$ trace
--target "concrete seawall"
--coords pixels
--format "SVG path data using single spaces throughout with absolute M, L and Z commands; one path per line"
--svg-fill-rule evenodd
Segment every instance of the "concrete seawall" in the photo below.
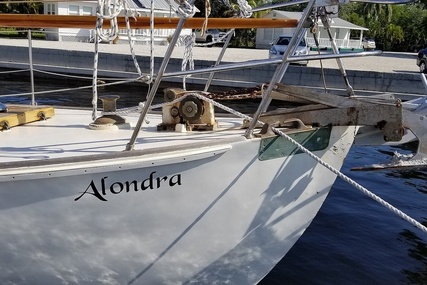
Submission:
M 93 67 L 93 52 L 83 43 L 80 49 L 76 43 L 62 43 L 62 48 L 55 42 L 37 43 L 32 50 L 32 58 L 35 69 L 53 72 L 91 76 Z M 414 66 L 412 70 L 399 72 L 393 71 L 374 71 L 352 70 L 350 60 L 346 66 L 350 83 L 355 90 L 362 90 L 418 94 L 423 94 L 425 91 L 415 64 L 415 60 L 409 57 L 408 61 Z M 344 89 L 345 85 L 338 69 L 327 67 L 322 69 L 310 62 L 308 66 L 290 66 L 282 82 L 288 84 L 313 87 L 323 87 L 323 73 L 328 88 Z M 132 58 L 128 52 L 129 48 L 124 44 L 118 53 L 116 45 L 101 45 L 102 49 L 99 55 L 99 77 L 126 78 L 135 78 L 137 75 Z M 268 82 L 271 78 L 275 69 L 274 64 L 269 66 L 255 67 L 216 73 L 213 84 L 226 86 L 243 87 L 258 85 Z M 29 57 L 28 44 L 24 41 L 19 44 L 7 42 L 0 42 L 0 68 L 23 69 L 29 68 Z M 203 48 L 202 52 L 210 54 L 207 56 L 200 55 L 194 58 L 195 69 L 203 68 L 211 66 L 216 62 L 209 57 L 220 48 Z M 137 58 L 143 73 L 149 73 L 150 62 L 148 54 L 139 54 Z M 182 57 L 175 56 L 169 62 L 167 72 L 181 71 Z M 187 78 L 186 83 L 204 84 L 208 74 Z M 258 52 L 251 50 L 254 56 L 246 55 L 252 59 L 266 58 L 265 50 L 258 50 Z M 156 70 L 160 65 L 163 57 L 155 56 L 155 63 Z M 169 81 L 182 81 L 178 78 L 170 78 Z M 245 49 L 239 49 L 240 53 L 246 53 Z M 225 57 L 225 62 L 234 63 Z M 166 47 L 159 47 L 158 52 Z M 360 60 L 353 57 L 352 61 Z M 117 50 L 108 50 L 112 48 Z

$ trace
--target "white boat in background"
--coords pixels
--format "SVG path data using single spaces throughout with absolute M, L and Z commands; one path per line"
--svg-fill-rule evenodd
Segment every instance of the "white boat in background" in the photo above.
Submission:
M 7 284 L 256 284 L 279 262 L 308 227 L 322 205 L 337 176 L 330 168 L 340 169 L 360 126 L 375 126 L 388 141 L 400 141 L 403 135 L 402 106 L 398 99 L 355 97 L 349 85 L 349 97 L 318 93 L 279 84 L 290 62 L 305 59 L 337 58 L 357 55 L 316 55 L 301 57 L 290 56 L 313 14 L 325 21 L 329 14 L 321 12 L 339 3 L 317 3 L 311 0 L 292 38 L 289 51 L 280 59 L 224 65 L 218 64 L 210 69 L 165 73 L 169 58 L 189 15 L 182 11 L 192 7 L 191 1 L 181 1 L 182 16 L 160 69 L 140 78 L 151 79 L 152 87 L 145 103 L 131 110 L 116 110 L 114 96 L 102 98 L 105 112 L 98 114 L 96 91 L 96 71 L 94 77 L 94 109 L 39 106 L 5 105 L 0 117 L 0 209 L 0 281 Z M 265 89 L 258 109 L 252 118 L 223 106 L 206 96 L 210 77 L 204 91 L 165 89 L 165 104 L 152 105 L 163 76 L 181 77 L 196 73 L 211 73 L 263 64 L 277 64 L 277 71 Z M 271 99 L 297 98 L 304 101 L 299 106 L 265 112 Z M 214 106 L 232 112 L 227 116 L 215 114 Z M 4 25 L 26 26 L 27 22 L 12 22 L 8 19 Z M 229 32 L 225 47 L 233 34 Z M 97 23 L 102 25 L 101 14 Z M 371 54 L 365 51 L 358 56 Z

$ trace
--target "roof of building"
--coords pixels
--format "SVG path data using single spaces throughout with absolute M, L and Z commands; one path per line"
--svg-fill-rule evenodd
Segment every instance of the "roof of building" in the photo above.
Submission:
M 155 10 L 159 11 L 176 12 L 179 7 L 179 3 L 178 5 L 174 0 L 155 0 L 154 2 L 153 0 L 154 8 Z M 151 9 L 151 0 L 126 0 L 130 3 L 131 3 L 135 4 L 139 9 Z M 196 6 L 194 11 L 199 12 L 199 11 Z
M 150 9 L 151 7 L 151 2 L 153 2 L 155 10 L 165 10 L 170 11 L 168 10 L 176 11 L 179 6 L 175 1 L 171 0 L 170 1 L 164 0 L 157 0 L 153 1 L 149 0 L 133 0 L 138 7 L 139 8 Z
M 344 20 L 337 17 L 338 18 L 332 18 L 331 27 L 332 28 L 345 28 L 355 30 L 368 30 L 367 28 L 356 25 L 350 22 Z M 302 16 L 302 12 L 293 12 L 277 10 L 273 10 L 273 11 L 266 15 L 265 17 L 271 17 L 272 13 L 276 13 L 276 15 L 280 15 L 281 18 L 296 19 L 300 19 Z M 319 26 L 323 26 L 321 22 L 319 22 Z

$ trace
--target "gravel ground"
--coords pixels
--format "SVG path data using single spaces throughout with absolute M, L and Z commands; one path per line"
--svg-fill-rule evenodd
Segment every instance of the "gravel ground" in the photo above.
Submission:
M 342 59 L 344 67 L 348 70 L 359 70 L 380 72 L 401 73 L 418 73 L 419 71 L 416 61 L 416 53 L 383 52 L 380 56 L 368 56 L 357 58 L 346 58 Z M 230 62 L 237 62 L 242 61 L 268 58 L 268 50 L 256 49 L 243 49 L 231 48 L 226 51 L 223 61 Z M 69 50 L 90 51 L 94 51 L 94 45 L 87 43 L 65 42 L 33 40 L 33 48 L 49 48 Z M 203 47 L 195 47 L 193 53 L 193 58 L 215 61 L 221 50 L 220 46 L 211 48 Z M 129 54 L 129 47 L 125 44 L 100 44 L 99 47 L 100 52 L 111 53 L 124 53 Z M 0 45 L 23 46 L 28 46 L 28 41 L 25 39 L 0 39 Z M 138 55 L 150 55 L 150 47 L 146 45 L 135 45 L 135 50 Z M 153 54 L 158 57 L 163 57 L 167 47 L 165 46 L 155 46 Z M 323 67 L 336 69 L 337 65 L 336 60 L 327 59 L 322 61 Z M 178 58 L 182 58 L 184 54 L 184 47 L 176 47 L 171 57 Z M 320 67 L 320 60 L 309 62 L 308 67 Z

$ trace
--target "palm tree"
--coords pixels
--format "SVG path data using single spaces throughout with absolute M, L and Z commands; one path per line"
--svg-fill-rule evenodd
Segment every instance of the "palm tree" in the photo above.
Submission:
M 365 3 L 363 9 L 365 13 L 367 21 L 368 20 L 373 20 L 378 21 L 379 17 L 380 18 L 383 14 L 387 20 L 387 22 L 390 22 L 392 18 L 393 10 L 392 5 L 386 4 L 377 4 Z

